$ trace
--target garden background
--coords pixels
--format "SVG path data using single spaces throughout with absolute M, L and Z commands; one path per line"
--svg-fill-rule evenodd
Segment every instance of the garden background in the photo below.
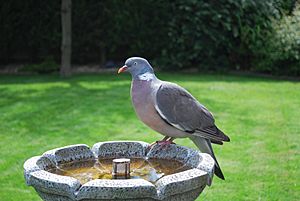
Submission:
M 61 65 L 61 45 L 62 37 L 61 8 L 62 0 L 44 1 L 35 0 L 19 1 L 9 0 L 2 3 L 0 10 L 0 171 L 0 200 L 8 201 L 25 200 L 36 201 L 40 199 L 31 187 L 25 185 L 22 166 L 25 160 L 32 156 L 41 154 L 47 150 L 62 146 L 79 143 L 91 145 L 99 141 L 112 140 L 142 140 L 150 143 L 162 137 L 143 125 L 137 118 L 131 105 L 129 93 L 131 76 L 127 75 L 117 75 L 114 67 L 120 67 L 129 56 L 141 56 L 147 58 L 156 70 L 159 78 L 177 83 L 186 88 L 214 114 L 218 126 L 231 137 L 231 142 L 220 146 L 213 146 L 226 178 L 225 182 L 215 177 L 212 187 L 207 188 L 197 200 L 297 200 L 300 196 L 299 170 L 300 152 L 300 86 L 299 82 L 300 70 L 300 3 L 295 0 L 221 0 L 217 1 L 193 0 L 176 0 L 172 1 L 154 0 L 102 0 L 72 0 L 72 64 L 69 77 L 58 76 Z M 189 139 L 178 139 L 175 143 L 195 148 Z

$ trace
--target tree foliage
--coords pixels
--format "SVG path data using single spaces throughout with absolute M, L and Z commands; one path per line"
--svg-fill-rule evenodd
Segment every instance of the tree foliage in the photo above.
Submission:
M 278 21 L 273 20 L 272 24 L 274 29 L 272 33 L 266 40 L 264 48 L 260 48 L 258 52 L 259 58 L 258 56 L 256 70 L 270 73 L 279 74 L 296 75 L 300 76 L 300 6 L 298 5 L 295 9 L 290 15 L 285 15 Z
M 118 0 L 88 0 L 82 1 L 74 0 L 72 12 L 72 58 L 74 63 L 103 63 L 110 60 L 123 60 L 130 56 L 142 56 L 151 60 L 162 68 L 182 69 L 192 67 L 204 70 L 218 70 L 225 71 L 235 69 L 264 71 L 266 67 L 271 69 L 272 62 L 265 62 L 267 58 L 278 57 L 278 60 L 283 60 L 289 72 L 289 66 L 299 65 L 298 61 L 289 56 L 278 54 L 267 55 L 268 49 L 272 47 L 271 43 L 278 47 L 277 40 L 273 37 L 279 37 L 279 23 L 283 23 L 284 19 L 294 19 L 294 12 L 296 4 L 294 0 L 210 0 L 176 0 L 172 1 L 158 0 L 128 0 L 124 1 Z M 42 62 L 47 58 L 51 57 L 59 63 L 60 57 L 61 28 L 60 21 L 60 0 L 54 0 L 45 2 L 33 0 L 25 1 L 8 1 L 1 7 L 0 20 L 0 59 L 2 63 L 19 62 Z M 282 49 L 291 42 L 280 45 Z M 297 27 L 289 30 L 296 31 Z
M 174 63 L 179 67 L 196 64 L 201 68 L 208 69 L 233 68 L 237 66 L 243 66 L 247 68 L 249 60 L 253 55 L 251 49 L 251 45 L 263 39 L 266 33 L 271 27 L 271 17 L 276 14 L 276 9 L 273 8 L 271 3 L 257 0 L 252 1 L 234 0 L 205 1 L 185 0 L 178 0 L 172 5 L 174 16 L 169 23 L 168 35 L 171 42 L 164 52 L 168 62 Z

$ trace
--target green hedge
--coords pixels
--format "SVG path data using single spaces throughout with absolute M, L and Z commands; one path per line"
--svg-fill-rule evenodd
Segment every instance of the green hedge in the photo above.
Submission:
M 61 30 L 60 25 L 60 0 L 46 1 L 48 2 L 33 0 L 27 0 L 25 1 L 6 1 L 1 3 L 0 22 L 0 42 L 1 46 L 0 51 L 0 57 L 1 63 L 24 62 L 35 62 L 50 55 L 54 55 L 58 56 L 60 51 Z
M 231 0 L 207 1 L 183 0 L 177 0 L 172 6 L 174 15 L 168 24 L 169 30 L 168 34 L 170 42 L 168 46 L 163 52 L 164 58 L 168 58 L 166 62 L 181 67 L 196 65 L 196 67 L 203 69 L 224 70 L 241 67 L 245 68 L 249 67 L 250 60 L 253 56 L 251 49 L 251 44 L 263 39 L 267 33 L 271 28 L 271 18 L 276 16 L 277 12 L 273 4 L 267 1 L 253 0 L 255 1 Z
M 106 60 L 122 60 L 132 55 L 143 55 L 151 59 L 159 57 L 161 50 L 166 43 L 167 29 L 166 24 L 171 16 L 169 10 L 169 4 L 162 0 L 151 0 L 147 1 L 131 0 L 122 1 L 118 0 L 105 0 L 101 1 L 95 0 L 75 0 L 73 3 L 72 16 L 73 62 L 78 63 L 101 62 L 102 57 Z M 60 6 L 61 0 L 52 0 L 47 2 L 36 0 L 27 0 L 25 1 L 8 1 L 1 7 L 0 18 L 0 41 L 1 45 L 0 52 L 0 57 L 1 63 L 20 62 L 41 62 L 46 58 L 50 56 L 54 57 L 57 63 L 60 59 L 61 24 L 60 13 Z
M 280 21 L 273 21 L 273 32 L 266 40 L 265 46 L 259 49 L 258 53 L 257 66 L 255 66 L 255 71 L 261 71 L 275 74 L 279 75 L 283 74 L 288 75 L 293 75 L 300 76 L 300 6 L 297 6 L 294 11 L 290 15 L 286 15 L 282 17 Z
M 278 47 L 277 39 L 284 36 L 278 31 L 280 26 L 297 28 L 291 23 L 287 23 L 285 19 L 294 19 L 295 1 L 291 0 L 215 0 L 211 1 L 201 0 L 175 0 L 171 1 L 159 0 L 105 0 L 101 1 L 95 0 L 74 0 L 72 13 L 73 49 L 72 58 L 74 63 L 102 63 L 111 60 L 123 60 L 130 56 L 139 55 L 147 58 L 165 69 L 180 69 L 193 67 L 203 70 L 217 70 L 221 71 L 236 70 L 252 70 L 270 72 L 277 71 L 270 67 L 275 63 L 279 66 L 283 63 L 288 66 L 285 73 L 293 75 L 296 71 L 288 69 L 298 65 L 299 61 L 294 59 L 295 53 L 273 54 L 268 55 L 268 50 L 274 46 Z M 14 62 L 40 63 L 51 57 L 58 63 L 60 59 L 60 43 L 61 39 L 60 8 L 61 0 L 53 0 L 45 2 L 36 0 L 28 0 L 26 1 L 7 1 L 2 5 L 0 15 L 0 41 L 1 45 L 0 52 L 0 60 L 2 64 Z M 285 45 L 291 45 L 295 40 L 291 38 L 290 42 L 280 44 L 281 49 L 285 49 Z M 290 25 L 278 25 L 278 23 Z

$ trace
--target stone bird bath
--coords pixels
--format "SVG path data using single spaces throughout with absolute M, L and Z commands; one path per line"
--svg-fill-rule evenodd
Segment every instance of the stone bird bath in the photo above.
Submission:
M 26 184 L 33 187 L 39 195 L 44 201 L 97 201 L 120 200 L 131 200 L 152 201 L 156 200 L 171 201 L 195 200 L 200 194 L 206 186 L 211 184 L 214 168 L 214 160 L 207 154 L 185 147 L 173 144 L 163 148 L 156 144 L 149 152 L 147 149 L 150 144 L 138 141 L 109 141 L 107 142 L 100 142 L 95 144 L 90 149 L 87 145 L 81 144 L 73 145 L 50 150 L 40 156 L 36 156 L 29 159 L 24 163 L 24 172 Z M 57 167 L 62 164 L 66 163 L 93 160 L 95 161 L 103 159 L 124 158 L 139 158 L 173 160 L 178 161 L 185 165 L 188 169 L 180 172 L 164 176 L 152 183 L 143 179 L 138 178 L 130 179 L 95 179 L 82 184 L 75 178 L 68 176 L 64 176 L 52 173 L 49 170 Z

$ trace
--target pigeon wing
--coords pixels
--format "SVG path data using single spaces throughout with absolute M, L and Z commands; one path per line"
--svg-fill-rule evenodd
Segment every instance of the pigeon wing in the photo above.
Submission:
M 175 84 L 167 82 L 163 82 L 157 91 L 156 96 L 156 103 L 155 107 L 160 116 L 168 123 L 176 128 L 189 133 L 192 135 L 200 136 L 209 139 L 213 142 L 218 144 L 222 144 L 222 141 L 229 141 L 229 138 L 221 131 L 215 126 L 215 122 L 212 114 L 201 104 L 187 91 L 183 88 Z

